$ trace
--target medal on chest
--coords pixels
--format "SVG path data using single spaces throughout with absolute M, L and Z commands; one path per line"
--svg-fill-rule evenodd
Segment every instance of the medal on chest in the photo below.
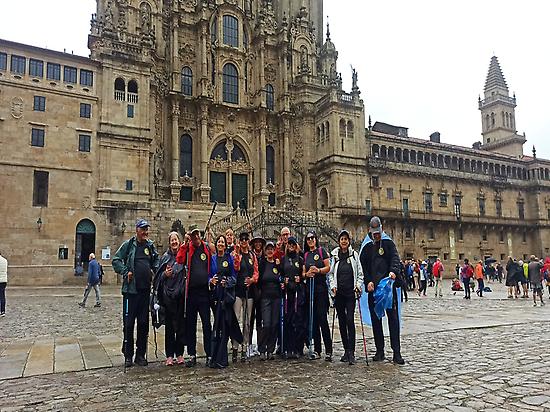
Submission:
M 295 267 L 298 268 L 299 268 L 299 262 L 297 261 L 295 262 L 294 263 Z
M 384 250 L 381 246 L 378 250 L 378 252 L 380 256 L 384 255 Z
M 228 262 L 227 261 L 223 261 L 222 266 L 225 268 L 229 267 L 228 266 Z
M 208 258 L 207 257 L 205 253 L 202 253 L 200 256 L 201 260 L 204 261 Z
M 144 248 L 144 254 L 147 256 L 149 256 L 150 252 L 149 253 L 149 248 Z
M 278 270 L 275 266 L 273 269 L 273 273 L 276 274 L 278 274 Z
M 252 259 L 250 259 L 248 260 L 250 265 L 254 264 L 253 263 Z
M 317 261 L 319 260 L 319 255 L 317 254 L 314 255 L 314 260 Z

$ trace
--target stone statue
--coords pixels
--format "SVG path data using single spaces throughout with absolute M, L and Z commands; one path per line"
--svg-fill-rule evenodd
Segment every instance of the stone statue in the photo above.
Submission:
M 143 2 L 140 6 L 140 15 L 141 29 L 143 34 L 150 34 L 151 30 L 151 6 L 147 3 Z
M 351 66 L 352 72 L 352 89 L 358 89 L 358 85 L 357 82 L 358 78 L 357 71 L 352 67 Z

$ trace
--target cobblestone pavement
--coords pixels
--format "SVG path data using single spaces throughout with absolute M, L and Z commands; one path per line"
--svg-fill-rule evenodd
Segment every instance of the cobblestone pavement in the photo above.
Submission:
M 533 308 L 531 299 L 508 300 L 502 287 L 496 284 L 494 294 L 481 300 L 474 295 L 470 302 L 448 293 L 443 299 L 413 297 L 403 306 L 404 320 L 402 344 L 406 365 L 400 367 L 388 362 L 364 364 L 364 359 L 352 367 L 339 362 L 309 361 L 274 361 L 232 365 L 227 370 L 215 371 L 199 366 L 195 369 L 167 368 L 157 361 L 146 368 L 131 367 L 125 375 L 116 360 L 120 349 L 120 297 L 117 289 L 105 289 L 102 309 L 80 309 L 76 306 L 81 290 L 76 288 L 44 289 L 8 289 L 8 317 L 0 319 L 0 372 L 17 362 L 36 371 L 20 378 L 0 380 L 0 411 L 27 410 L 95 411 L 100 410 L 302 410 L 445 410 L 458 411 L 481 410 L 550 410 L 550 358 L 547 351 L 550 346 L 550 306 Z M 39 350 L 54 351 L 55 357 L 75 362 L 79 355 L 83 370 L 64 372 L 62 367 L 42 376 L 40 361 L 47 357 Z M 95 351 L 99 345 L 108 356 L 103 357 Z M 372 353 L 374 347 L 370 337 L 367 346 Z M 335 359 L 340 356 L 337 342 Z M 358 355 L 362 345 L 357 342 Z

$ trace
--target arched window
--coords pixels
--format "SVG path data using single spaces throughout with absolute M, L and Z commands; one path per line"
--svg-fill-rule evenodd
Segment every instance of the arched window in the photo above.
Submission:
M 182 93 L 187 96 L 192 96 L 193 92 L 193 74 L 191 68 L 187 67 L 182 68 L 181 77 L 181 85 Z
M 192 138 L 186 134 L 181 136 L 180 141 L 180 176 L 192 177 Z
M 266 149 L 266 183 L 271 184 L 275 184 L 275 152 L 274 148 L 270 145 L 268 145 Z
M 228 160 L 227 153 L 225 146 L 225 141 L 218 143 L 213 150 L 211 154 L 211 159 L 216 160 L 214 159 L 218 159 L 226 161 Z
M 133 103 L 137 103 L 138 101 L 138 85 L 136 81 L 131 79 L 128 83 L 128 102 Z
M 266 93 L 266 105 L 268 110 L 273 111 L 274 109 L 274 89 L 272 85 L 271 84 L 267 84 L 265 89 Z
M 231 158 L 232 162 L 234 162 L 241 161 L 246 162 L 246 158 L 244 152 L 239 145 L 235 144 L 232 151 Z
M 495 112 L 491 113 L 491 127 L 495 127 L 495 113 L 493 113 Z
M 239 104 L 239 84 L 238 73 L 237 69 L 235 65 L 231 63 L 227 63 L 223 68 L 223 101 L 227 103 Z
M 229 15 L 223 15 L 223 43 L 230 46 L 234 47 L 238 47 L 238 19 L 233 16 Z
M 485 117 L 485 130 L 489 130 L 490 126 L 490 116 L 487 114 Z
M 326 136 L 326 140 L 329 140 L 330 138 L 330 125 L 328 121 L 325 124 Z
M 319 125 L 317 128 L 317 144 L 320 144 L 321 140 L 321 129 Z
M 126 86 L 125 81 L 121 78 L 120 77 L 115 80 L 114 85 L 114 96 L 115 100 L 124 101 L 125 99 L 126 90 Z
M 346 121 L 343 119 L 341 119 L 339 123 L 339 133 L 340 137 L 346 137 Z
M 350 119 L 347 124 L 347 135 L 349 138 L 353 138 L 354 136 L 354 128 L 353 123 Z

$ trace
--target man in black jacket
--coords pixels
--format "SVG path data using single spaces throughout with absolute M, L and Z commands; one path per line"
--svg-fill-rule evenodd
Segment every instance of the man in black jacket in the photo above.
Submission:
M 393 303 L 392 308 L 386 310 L 390 334 L 390 340 L 393 353 L 393 359 L 394 363 L 402 365 L 404 361 L 400 352 L 400 331 L 396 289 L 403 285 L 401 271 L 400 258 L 394 242 L 382 229 L 382 225 L 379 217 L 375 216 L 370 221 L 369 232 L 364 241 L 360 254 L 360 260 L 364 275 L 364 283 L 368 292 L 368 301 L 376 349 L 376 353 L 372 360 L 377 361 L 385 360 L 384 347 L 384 336 L 382 326 L 382 320 L 377 317 L 374 308 L 374 291 L 382 279 L 388 276 L 394 280 L 393 291 Z

